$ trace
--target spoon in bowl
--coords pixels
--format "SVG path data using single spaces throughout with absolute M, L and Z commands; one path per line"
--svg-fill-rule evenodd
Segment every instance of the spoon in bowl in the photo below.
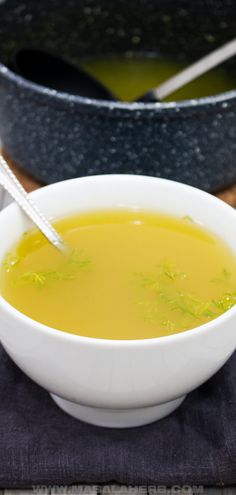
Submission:
M 50 223 L 45 217 L 35 204 L 32 199 L 27 193 L 14 174 L 3 157 L 0 155 L 0 183 L 3 187 L 12 197 L 20 207 L 38 228 L 51 244 L 61 252 L 66 254 L 70 248 L 65 243 L 63 239 Z

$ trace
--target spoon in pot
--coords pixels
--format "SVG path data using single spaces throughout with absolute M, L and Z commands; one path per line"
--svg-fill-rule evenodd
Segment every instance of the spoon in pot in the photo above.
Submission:
M 31 81 L 56 90 L 91 98 L 109 100 L 116 100 L 116 97 L 101 83 L 95 78 L 80 67 L 76 67 L 71 64 L 62 58 L 39 50 L 29 49 L 22 49 L 16 53 L 12 69 L 19 74 Z
M 4 158 L 0 155 L 0 183 L 3 187 L 12 197 L 20 207 L 38 228 L 51 244 L 60 251 L 64 253 L 69 252 L 69 247 L 67 246 L 62 238 L 54 228 L 44 216 L 42 212 L 38 208 L 20 183 L 15 175 L 9 167 L 7 163 Z
M 39 50 L 29 49 L 22 49 L 16 54 L 13 69 L 21 75 L 32 81 L 57 90 L 92 98 L 114 101 L 118 99 L 106 87 L 95 78 L 79 67 L 75 67 L 64 60 L 63 59 Z M 156 88 L 152 89 L 145 94 L 138 98 L 138 102 L 158 102 L 162 100 L 190 82 L 232 57 L 236 54 L 236 38 L 219 48 L 189 66 L 170 78 Z
M 176 91 L 189 83 L 227 60 L 232 57 L 236 55 L 236 39 L 233 40 L 225 44 L 221 47 L 215 50 L 189 66 L 167 80 L 156 88 L 153 89 L 148 92 L 140 97 L 135 101 L 146 102 L 158 102 L 162 100 Z

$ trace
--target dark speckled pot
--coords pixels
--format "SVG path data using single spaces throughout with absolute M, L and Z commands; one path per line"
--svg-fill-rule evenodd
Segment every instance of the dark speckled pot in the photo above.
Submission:
M 58 92 L 27 82 L 6 68 L 18 47 L 38 47 L 65 55 L 74 62 L 82 57 L 94 54 L 131 51 L 167 54 L 191 61 L 196 58 L 234 37 L 236 32 L 235 1 L 191 0 L 66 0 L 0 0 L 0 132 L 1 138 L 6 149 L 21 166 L 43 182 L 52 182 L 82 175 L 109 173 L 135 173 L 166 177 L 191 184 L 207 190 L 216 190 L 236 180 L 236 91 L 198 100 L 184 101 L 177 104 L 125 104 L 91 100 Z M 236 61 L 229 61 L 227 66 L 230 71 Z

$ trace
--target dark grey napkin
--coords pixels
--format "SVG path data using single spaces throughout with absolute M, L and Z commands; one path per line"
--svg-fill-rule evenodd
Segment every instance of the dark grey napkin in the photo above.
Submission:
M 20 371 L 0 346 L 0 486 L 13 488 L 30 487 L 34 485 L 43 485 L 116 482 L 124 484 L 166 485 L 181 484 L 236 484 L 236 353 L 218 374 L 188 397 L 177 411 L 163 420 L 141 428 L 118 430 L 95 427 L 76 420 L 63 413 L 53 402 L 47 392 L 35 384 Z

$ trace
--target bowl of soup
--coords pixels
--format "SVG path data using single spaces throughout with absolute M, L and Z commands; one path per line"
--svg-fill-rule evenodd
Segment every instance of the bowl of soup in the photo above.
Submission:
M 23 168 L 44 184 L 85 175 L 116 173 L 145 174 L 184 182 L 213 192 L 236 181 L 236 65 L 235 58 L 195 81 L 161 103 L 136 103 L 137 97 L 154 87 L 189 64 L 234 38 L 236 30 L 235 8 L 233 0 L 223 4 L 212 0 L 191 1 L 139 0 L 100 1 L 73 0 L 69 2 L 40 0 L 40 2 L 9 0 L 0 4 L 0 135 L 3 144 L 10 156 Z M 16 74 L 12 67 L 16 54 L 21 49 L 41 50 L 64 59 L 76 66 L 82 67 L 113 91 L 117 101 L 98 100 L 63 92 L 36 83 Z
M 15 203 L 0 212 L 1 241 L 0 246 L 0 333 L 2 345 L 13 360 L 28 376 L 48 391 L 59 407 L 76 418 L 97 425 L 111 427 L 135 427 L 155 421 L 171 413 L 183 402 L 186 395 L 207 380 L 223 366 L 235 349 L 236 343 L 235 325 L 236 319 L 236 212 L 217 198 L 190 186 L 160 178 L 126 175 L 106 175 L 73 179 L 48 186 L 31 194 L 34 200 L 59 231 L 70 248 L 67 254 L 60 253 L 34 228 Z

